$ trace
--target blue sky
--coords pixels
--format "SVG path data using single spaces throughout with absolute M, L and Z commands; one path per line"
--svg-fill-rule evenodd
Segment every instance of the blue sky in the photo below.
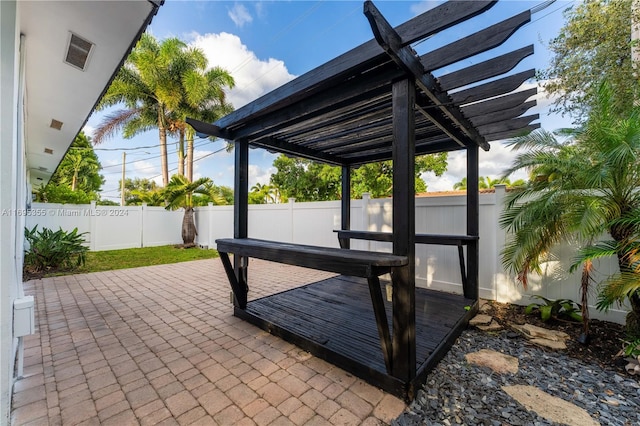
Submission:
M 167 0 L 151 23 L 150 30 L 158 39 L 174 36 L 203 49 L 211 65 L 221 66 L 230 71 L 236 80 L 236 87 L 227 96 L 237 108 L 298 76 L 372 38 L 371 28 L 363 14 L 361 1 L 195 1 Z M 129 140 L 116 136 L 96 148 L 106 180 L 102 194 L 103 199 L 119 200 L 118 183 L 122 170 L 122 152 L 127 151 L 126 176 L 153 178 L 160 182 L 159 154 L 157 131 L 151 131 Z M 532 22 L 520 29 L 510 41 L 485 55 L 469 58 L 464 65 L 471 65 L 493 56 L 534 43 L 536 53 L 516 68 L 514 72 L 531 68 L 544 69 L 550 58 L 546 45 L 556 35 L 563 24 L 562 11 L 573 3 L 568 1 L 558 1 L 532 16 Z M 462 30 L 430 39 L 415 47 L 420 54 L 542 3 L 537 1 L 501 0 L 492 9 L 467 23 Z M 225 153 L 223 141 L 196 141 L 196 177 L 209 176 L 219 185 L 233 186 L 233 154 Z M 374 2 L 391 24 L 395 26 L 440 3 L 435 1 L 378 1 Z M 448 173 L 439 178 L 427 173 L 424 177 L 430 191 L 448 190 L 465 175 L 465 153 L 451 153 Z M 480 172 L 482 176 L 497 177 L 509 164 L 513 154 L 499 142 L 494 142 L 490 152 L 481 154 Z M 274 155 L 258 149 L 250 151 L 250 185 L 269 182 Z M 535 112 L 540 113 L 543 128 L 551 130 L 571 125 L 569 120 L 548 113 L 549 100 L 541 95 Z M 90 118 L 85 129 L 89 135 L 103 119 L 103 113 L 95 113 Z M 175 143 L 170 139 L 170 169 L 176 167 Z

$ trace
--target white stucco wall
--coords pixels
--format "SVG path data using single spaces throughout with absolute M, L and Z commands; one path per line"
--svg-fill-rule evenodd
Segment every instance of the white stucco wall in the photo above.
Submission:
M 18 176 L 23 166 L 20 159 L 24 158 L 19 112 L 20 101 L 22 97 L 19 93 L 19 36 L 17 28 L 17 9 L 15 1 L 0 1 L 0 186 L 0 258 L 0 424 L 7 424 L 9 419 L 16 344 L 13 338 L 13 301 L 20 291 L 21 277 L 17 275 L 18 267 L 21 272 L 21 253 L 17 256 L 16 249 L 22 234 L 17 235 L 16 230 L 20 224 L 15 213 L 18 199 L 17 182 L 24 182 L 24 175 Z

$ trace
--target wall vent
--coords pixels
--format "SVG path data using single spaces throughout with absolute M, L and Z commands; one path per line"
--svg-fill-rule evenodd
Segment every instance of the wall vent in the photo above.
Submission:
M 51 121 L 50 127 L 57 130 L 61 130 L 62 126 L 63 126 L 63 122 L 53 119 Z
M 86 68 L 90 54 L 94 45 L 94 44 L 80 37 L 73 33 L 70 33 L 68 45 L 65 58 L 65 62 L 79 69 L 84 71 Z
M 53 154 L 53 149 L 49 148 L 44 148 L 44 153 L 52 155 L 50 154 Z

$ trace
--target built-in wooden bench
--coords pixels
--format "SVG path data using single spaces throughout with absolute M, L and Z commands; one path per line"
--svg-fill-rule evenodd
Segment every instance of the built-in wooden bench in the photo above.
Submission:
M 478 242 L 478 236 L 460 235 L 432 234 L 415 234 L 415 244 L 449 245 L 457 246 L 462 283 L 465 288 L 467 285 L 467 279 L 464 256 L 463 246 Z M 341 248 L 349 248 L 349 239 L 355 239 L 384 242 L 393 242 L 393 233 L 369 231 L 336 230 Z
M 232 288 L 238 307 L 242 309 L 246 309 L 248 290 L 246 277 L 242 271 L 237 274 L 227 254 L 232 253 L 236 256 L 256 258 L 271 261 L 364 278 L 368 280 L 370 292 L 386 365 L 390 371 L 391 347 L 391 342 L 388 324 L 380 285 L 379 276 L 391 272 L 392 268 L 402 267 L 408 265 L 408 256 L 400 256 L 387 253 L 314 246 L 262 240 L 249 238 L 240 239 L 216 239 L 217 248 Z

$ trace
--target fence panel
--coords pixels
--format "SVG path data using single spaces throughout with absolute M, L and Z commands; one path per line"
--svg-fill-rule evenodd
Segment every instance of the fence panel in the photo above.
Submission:
M 143 247 L 179 244 L 183 242 L 181 234 L 182 221 L 184 216 L 184 209 L 169 211 L 161 207 L 151 206 L 144 206 L 144 218 L 140 228 L 142 232 L 141 239 Z
M 31 210 L 39 214 L 26 216 L 26 226 L 30 228 L 37 224 L 41 227 L 70 230 L 77 227 L 80 232 L 86 232 L 92 250 L 101 250 L 182 243 L 181 226 L 183 211 L 167 211 L 161 207 L 118 207 L 87 205 L 69 205 L 34 203 Z M 557 260 L 547 263 L 541 276 L 531 275 L 528 290 L 524 290 L 514 277 L 503 270 L 499 254 L 508 236 L 497 226 L 506 190 L 500 186 L 494 193 L 480 194 L 480 257 L 479 274 L 480 296 L 488 299 L 523 304 L 531 303 L 533 295 L 541 295 L 552 299 L 565 298 L 580 301 L 580 270 L 572 274 L 568 273 L 575 251 L 572 246 L 560 246 L 554 254 Z M 333 231 L 340 228 L 340 202 L 292 203 L 249 206 L 249 237 L 332 247 L 338 247 L 337 237 Z M 462 293 L 461 279 L 457 248 L 449 246 L 417 245 L 416 250 L 416 282 L 417 286 L 457 293 Z M 438 234 L 466 234 L 466 198 L 463 194 L 450 196 L 422 197 L 416 198 L 416 232 Z M 234 221 L 233 206 L 209 206 L 196 208 L 197 244 L 207 248 L 215 248 L 215 239 L 233 237 Z M 362 200 L 353 200 L 351 207 L 351 229 L 387 232 L 392 232 L 392 199 L 370 199 L 366 193 Z M 350 247 L 357 249 L 390 252 L 392 248 L 390 243 L 353 240 Z M 591 309 L 591 317 L 623 323 L 627 307 L 617 307 L 606 314 Z M 596 262 L 596 283 L 617 270 L 615 258 Z M 595 284 L 591 291 L 590 304 L 595 304 Z

